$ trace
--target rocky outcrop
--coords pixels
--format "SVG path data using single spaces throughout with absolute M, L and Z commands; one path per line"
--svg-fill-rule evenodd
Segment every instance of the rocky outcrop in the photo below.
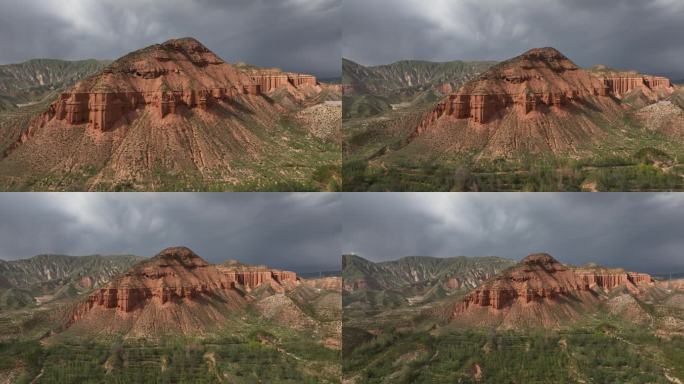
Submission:
M 424 132 L 440 118 L 466 119 L 479 125 L 488 123 L 497 117 L 513 112 L 517 118 L 524 118 L 528 115 L 538 113 L 561 113 L 573 106 L 579 106 L 601 98 L 619 97 L 637 87 L 656 88 L 666 88 L 671 87 L 669 80 L 663 77 L 651 76 L 597 75 L 581 69 L 561 53 L 552 48 L 537 48 L 494 66 L 485 72 L 478 78 L 465 84 L 455 93 L 450 94 L 426 115 L 416 130 L 416 135 Z
M 635 89 L 641 88 L 645 88 L 650 90 L 654 90 L 658 88 L 663 89 L 671 89 L 672 85 L 669 79 L 665 77 L 642 75 L 628 72 L 624 73 L 616 72 L 618 73 L 610 73 L 602 76 L 604 82 L 612 95 L 620 98 Z
M 303 280 L 303 283 L 314 288 L 325 290 L 338 292 L 342 291 L 342 277 L 325 277 L 309 279 Z
M 273 91 L 288 84 L 295 87 L 300 87 L 306 85 L 313 86 L 317 86 L 317 81 L 314 76 L 306 74 L 299 74 L 274 70 L 264 70 L 260 71 L 254 71 L 250 73 L 250 77 L 254 83 L 258 84 L 264 92 L 268 93 Z
M 150 260 L 138 264 L 103 288 L 97 290 L 78 306 L 73 315 L 73 322 L 87 315 L 93 308 L 114 309 L 126 313 L 131 312 L 151 301 L 161 304 L 196 299 L 202 296 L 216 295 L 223 291 L 235 291 L 240 287 L 250 290 L 264 283 L 272 283 L 280 285 L 296 283 L 297 277 L 295 272 L 268 269 L 264 267 L 255 267 L 227 268 L 210 264 L 186 247 L 173 247 L 164 250 Z
M 597 293 L 598 290 L 609 291 L 621 286 L 624 286 L 631 290 L 642 284 L 654 284 L 649 274 L 629 272 L 619 269 L 595 268 L 570 268 L 560 263 L 548 254 L 534 254 L 526 257 L 517 265 L 487 281 L 479 287 L 468 293 L 461 302 L 457 304 L 454 310 L 454 316 L 467 311 L 472 307 L 488 307 L 496 310 L 500 310 L 516 304 L 523 304 L 553 300 L 561 296 L 569 297 L 580 292 Z
M 619 269 L 590 269 L 588 270 L 578 269 L 574 271 L 582 281 L 587 284 L 590 289 L 594 289 L 597 288 L 608 291 L 620 286 L 635 286 L 644 283 L 653 283 L 653 280 L 650 275 L 642 273 L 629 272 Z
M 270 269 L 264 266 L 252 266 L 226 267 L 220 266 L 219 270 L 223 273 L 231 277 L 236 282 L 248 290 L 251 290 L 263 284 L 274 282 L 283 285 L 297 282 L 297 277 L 295 272 Z
M 220 101 L 227 101 L 236 99 L 239 94 L 260 95 L 260 87 L 256 85 L 246 85 L 239 89 L 235 87 L 225 88 L 221 87 L 203 90 L 165 91 L 141 92 L 116 92 L 64 93 L 49 107 L 48 115 L 71 125 L 75 125 L 87 123 L 90 128 L 103 131 L 111 129 L 117 121 L 127 114 L 140 109 L 152 108 L 160 119 L 170 114 L 178 114 L 182 108 L 207 110 L 211 104 Z

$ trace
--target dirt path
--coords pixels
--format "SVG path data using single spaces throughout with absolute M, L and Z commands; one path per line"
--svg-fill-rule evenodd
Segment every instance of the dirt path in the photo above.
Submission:
M 41 378 L 44 373 L 44 367 L 43 367 L 36 377 L 31 381 L 31 384 L 33 384 L 37 383 L 40 378 Z

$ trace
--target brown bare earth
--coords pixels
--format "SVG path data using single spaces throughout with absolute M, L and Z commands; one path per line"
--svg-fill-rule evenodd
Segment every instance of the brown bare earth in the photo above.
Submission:
M 321 99 L 339 99 L 339 89 L 318 82 L 314 76 L 228 64 L 193 38 L 171 40 L 133 52 L 115 61 L 98 74 L 85 79 L 61 94 L 26 125 L 25 120 L 8 120 L 5 131 L 18 139 L 5 150 L 5 158 L 0 161 L 0 179 L 6 189 L 91 190 L 127 189 L 138 190 L 179 189 L 217 189 L 244 188 L 257 189 L 280 183 L 312 184 L 311 178 L 317 167 L 339 165 L 334 150 L 335 145 L 327 142 L 327 137 L 339 135 L 339 123 L 334 110 L 330 112 Z M 308 107 L 305 119 L 297 119 L 299 111 Z

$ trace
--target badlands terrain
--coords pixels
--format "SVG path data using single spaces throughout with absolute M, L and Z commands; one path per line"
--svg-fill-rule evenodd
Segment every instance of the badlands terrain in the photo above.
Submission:
M 546 253 L 528 255 L 519 262 L 493 257 L 459 257 L 455 258 L 409 257 L 387 262 L 374 263 L 355 255 L 345 255 L 343 266 L 343 383 L 424 383 L 445 382 L 470 383 L 679 383 L 684 379 L 684 286 L 681 280 L 658 280 L 647 274 L 591 264 L 580 266 L 565 265 Z
M 384 66 L 368 67 L 346 60 L 343 64 L 344 115 L 343 134 L 343 164 L 344 190 L 356 191 L 421 190 L 513 191 L 684 190 L 684 166 L 678 163 L 684 153 L 684 88 L 663 77 L 598 65 L 582 69 L 556 49 L 546 47 L 533 49 L 503 62 L 461 62 L 434 63 L 418 61 L 403 61 Z
M 339 125 L 341 120 L 340 85 L 321 83 L 313 75 L 285 72 L 275 68 L 259 68 L 243 63 L 231 64 L 224 61 L 194 38 L 172 39 L 132 52 L 112 62 L 34 60 L 23 64 L 0 66 L 0 186 L 6 190 L 172 190 L 337 190 L 340 183 L 340 148 Z
M 132 256 L 80 256 L 42 255 L 22 260 L 0 262 L 0 383 L 143 382 L 208 383 L 254 383 L 263 382 L 306 383 L 310 382 L 333 383 L 340 382 L 341 316 L 341 278 L 335 277 L 303 279 L 295 273 L 262 266 L 249 266 L 232 259 L 220 264 L 210 264 L 186 247 L 166 248 L 152 258 Z

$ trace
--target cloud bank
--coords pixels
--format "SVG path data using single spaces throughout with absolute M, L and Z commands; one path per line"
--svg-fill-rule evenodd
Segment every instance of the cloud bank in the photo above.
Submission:
M 287 70 L 313 73 L 321 77 L 339 76 L 340 68 L 341 40 L 340 0 L 98 0 L 64 0 L 60 1 L 24 0 L 20 2 L 2 1 L 0 7 L 0 64 L 19 62 L 34 58 L 77 59 L 95 58 L 102 59 L 115 59 L 131 51 L 174 38 L 189 36 L 195 37 L 225 60 L 231 62 L 244 61 L 255 65 L 269 67 L 276 66 Z
M 340 269 L 340 194 L 330 193 L 92 193 L 0 193 L 0 259 L 8 260 L 28 257 L 44 253 L 77 255 L 96 254 L 133 254 L 143 256 L 153 256 L 164 248 L 177 245 L 187 246 L 210 262 L 221 262 L 231 258 L 254 264 L 262 264 L 303 272 L 311 272 Z
M 428 3 L 420 0 L 344 0 L 342 9 L 343 33 L 343 56 L 367 65 L 387 64 L 402 59 L 419 59 L 439 61 L 458 60 L 506 60 L 533 47 L 553 46 L 583 67 L 601 64 L 623 69 L 633 69 L 652 74 L 660 74 L 684 80 L 684 38 L 684 2 L 677 0 L 648 0 L 640 1 L 618 0 L 455 0 L 432 0 Z
M 681 234 L 684 227 L 684 194 L 672 193 L 606 193 L 600 194 L 570 193 L 344 193 L 343 198 L 343 223 L 342 246 L 345 252 L 353 252 L 374 261 L 391 260 L 410 255 L 447 256 L 485 256 L 490 255 L 518 259 L 535 252 L 548 252 L 561 262 L 579 265 L 594 262 L 604 265 L 651 273 L 684 272 L 684 238 Z

